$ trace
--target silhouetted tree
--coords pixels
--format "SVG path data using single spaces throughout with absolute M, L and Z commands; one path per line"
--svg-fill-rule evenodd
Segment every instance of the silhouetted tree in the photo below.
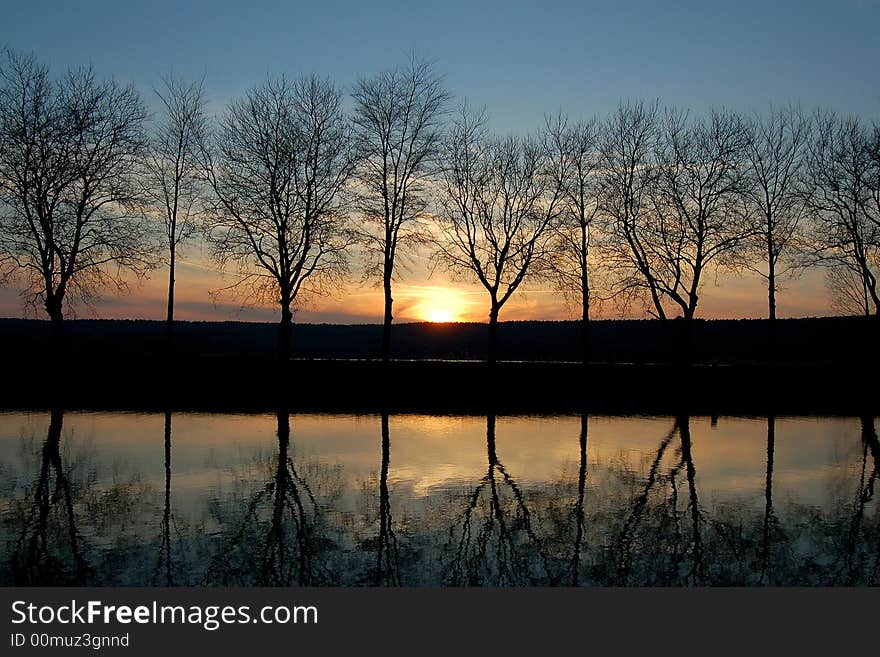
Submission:
M 826 281 L 831 297 L 831 308 L 837 312 L 846 315 L 855 315 L 872 316 L 872 300 L 869 293 L 868 282 L 861 268 L 853 258 L 830 262 L 826 269 Z M 880 271 L 880 251 L 873 260 L 868 262 L 870 271 Z
M 772 353 L 776 339 L 776 297 L 778 290 L 778 279 L 793 269 L 798 263 L 791 252 L 797 245 L 798 229 L 806 207 L 805 171 L 806 161 L 806 147 L 809 137 L 809 124 L 796 108 L 773 109 L 767 117 L 755 117 L 748 126 L 748 136 L 744 153 L 750 169 L 748 185 L 743 187 L 750 212 L 755 219 L 757 248 L 763 253 L 763 266 L 753 266 L 748 258 L 749 268 L 767 281 L 768 299 L 768 342 Z M 786 266 L 780 271 L 783 262 Z
M 487 362 L 493 366 L 497 359 L 497 327 L 500 310 L 529 275 L 547 271 L 549 257 L 553 249 L 553 230 L 561 210 L 561 189 L 548 164 L 544 148 L 532 138 L 491 138 L 486 133 L 484 115 L 471 113 L 465 108 L 451 130 L 445 144 L 442 166 L 443 177 L 438 220 L 442 235 L 437 241 L 436 261 L 456 273 L 475 277 L 490 296 L 488 352 Z
M 164 225 L 164 236 L 167 244 L 169 270 L 166 327 L 169 344 L 173 334 L 175 276 L 177 248 L 196 232 L 201 217 L 200 196 L 204 175 L 200 159 L 200 147 L 205 141 L 207 122 L 205 114 L 202 81 L 187 83 L 170 75 L 163 78 L 163 88 L 155 92 L 163 104 L 161 118 L 152 135 L 150 148 L 145 160 L 145 180 L 149 212 L 159 212 Z
M 442 79 L 428 62 L 418 60 L 413 57 L 407 66 L 383 72 L 369 79 L 358 80 L 353 93 L 355 104 L 354 122 L 361 161 L 359 179 L 362 190 L 360 204 L 367 225 L 365 235 L 368 250 L 373 259 L 370 272 L 381 277 L 384 296 L 382 359 L 387 362 L 391 352 L 391 328 L 393 316 L 392 286 L 399 249 L 423 242 L 425 235 L 420 221 L 425 215 L 428 188 L 426 180 L 433 170 L 433 160 L 440 144 L 441 124 L 450 96 L 444 89 Z
M 809 145 L 809 170 L 812 193 L 809 202 L 815 218 L 814 235 L 816 249 L 822 261 L 833 266 L 841 267 L 860 278 L 862 289 L 870 300 L 874 315 L 880 316 L 880 291 L 878 287 L 878 267 L 880 260 L 880 162 L 877 155 L 877 128 L 871 131 L 857 118 L 842 119 L 828 112 L 817 117 L 815 134 Z
M 662 290 L 654 272 L 651 244 L 653 237 L 644 227 L 651 225 L 653 208 L 651 192 L 655 168 L 655 154 L 658 135 L 658 107 L 656 103 L 634 102 L 620 105 L 603 125 L 600 140 L 601 170 L 601 215 L 605 239 L 603 244 L 607 265 L 616 278 L 613 293 L 623 307 L 645 295 L 649 297 L 648 312 L 662 320 L 667 317 L 663 302 Z
M 730 112 L 714 111 L 706 118 L 693 118 L 682 112 L 671 110 L 658 122 L 655 106 L 622 105 L 608 123 L 603 147 L 603 166 L 606 171 L 604 203 L 611 218 L 613 253 L 611 266 L 620 271 L 620 289 L 648 294 L 655 315 L 664 320 L 667 316 L 666 304 L 679 311 L 685 321 L 684 348 L 688 357 L 692 338 L 692 323 L 696 313 L 703 276 L 707 269 L 739 262 L 739 250 L 755 231 L 746 218 L 739 199 L 746 180 L 740 163 L 747 136 L 742 120 Z
M 590 334 L 591 282 L 591 228 L 600 206 L 598 179 L 599 156 L 598 149 L 599 125 L 595 119 L 584 123 L 569 124 L 564 116 L 560 115 L 547 121 L 545 143 L 557 183 L 561 191 L 561 220 L 555 228 L 558 248 L 549 262 L 551 270 L 564 293 L 576 293 L 581 307 L 581 343 L 583 364 L 588 363 L 591 353 Z
M 145 145 L 143 126 L 146 112 L 134 88 L 96 79 L 92 69 L 71 70 L 58 80 L 50 79 L 49 70 L 32 57 L 8 52 L 0 70 L 0 267 L 0 275 L 14 276 L 21 279 L 27 303 L 42 304 L 50 319 L 56 349 L 61 341 L 65 301 L 73 297 L 87 302 L 108 287 L 125 288 L 125 272 L 144 273 L 151 265 L 148 230 L 133 211 L 139 191 L 135 173 Z
M 342 95 L 330 81 L 311 76 L 291 81 L 284 77 L 270 79 L 247 93 L 244 98 L 231 102 L 211 143 L 204 149 L 208 179 L 216 197 L 210 212 L 210 234 L 215 256 L 222 265 L 235 264 L 238 277 L 232 288 L 245 289 L 252 300 L 275 300 L 280 306 L 278 358 L 283 362 L 289 361 L 294 306 L 304 293 L 322 293 L 347 270 L 347 250 L 354 238 L 341 197 L 355 165 L 348 122 L 343 111 Z

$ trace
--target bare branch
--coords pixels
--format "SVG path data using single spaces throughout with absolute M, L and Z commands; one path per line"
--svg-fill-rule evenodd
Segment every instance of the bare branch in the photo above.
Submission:
M 55 325 L 60 328 L 65 300 L 72 298 L 87 302 L 108 287 L 124 289 L 126 271 L 142 275 L 155 264 L 148 232 L 136 212 L 141 192 L 135 173 L 146 144 L 143 129 L 146 112 L 135 90 L 112 81 L 98 82 L 90 69 L 70 70 L 56 82 L 49 77 L 49 70 L 31 57 L 9 52 L 0 73 L 0 140 L 4 145 L 0 154 L 0 190 L 3 212 L 0 216 L 0 252 L 6 275 L 16 276 L 24 284 L 24 298 L 43 305 Z
M 344 201 L 345 190 L 357 160 L 351 146 L 350 128 L 342 108 L 342 93 L 330 82 L 312 75 L 291 81 L 283 77 L 266 81 L 229 105 L 211 145 L 203 153 L 207 174 L 215 199 L 209 210 L 209 238 L 220 265 L 235 265 L 239 286 L 245 287 L 254 298 L 280 303 L 282 325 L 291 325 L 293 308 L 302 295 L 327 293 L 347 270 L 347 250 L 354 240 Z

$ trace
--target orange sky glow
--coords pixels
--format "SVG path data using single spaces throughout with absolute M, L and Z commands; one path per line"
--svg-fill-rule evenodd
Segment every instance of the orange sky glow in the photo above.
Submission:
M 488 295 L 482 286 L 452 279 L 443 270 L 430 273 L 426 264 L 418 262 L 393 285 L 395 322 L 485 322 L 488 315 Z M 272 305 L 246 306 L 232 294 L 211 295 L 211 292 L 228 285 L 232 278 L 219 272 L 214 264 L 193 247 L 178 262 L 175 316 L 178 320 L 205 321 L 277 321 L 279 312 Z M 306 323 L 381 323 L 383 303 L 382 288 L 354 277 L 331 295 L 306 299 L 297 312 L 295 321 Z M 763 318 L 767 313 L 765 283 L 755 274 L 706 276 L 697 317 L 710 318 Z M 140 319 L 164 319 L 168 273 L 160 267 L 141 283 L 133 283 L 128 293 L 107 295 L 89 308 L 77 306 L 67 315 L 82 318 Z M 542 280 L 521 287 L 501 310 L 501 321 L 536 320 L 564 320 L 576 318 L 580 310 L 566 300 L 560 291 Z M 833 314 L 822 271 L 814 270 L 783 282 L 778 297 L 779 317 L 807 317 Z M 0 315 L 7 317 L 35 316 L 43 318 L 42 309 L 26 311 L 14 284 L 0 288 Z M 634 307 L 626 316 L 611 302 L 595 304 L 593 316 L 597 318 L 644 317 L 642 310 Z

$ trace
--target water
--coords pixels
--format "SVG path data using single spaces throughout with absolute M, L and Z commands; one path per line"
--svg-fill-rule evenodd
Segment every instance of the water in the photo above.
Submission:
M 875 585 L 880 577 L 880 516 L 875 491 L 880 455 L 873 418 L 848 417 L 708 418 L 573 416 L 530 417 L 172 414 L 0 412 L 0 584 L 166 585 L 474 585 Z

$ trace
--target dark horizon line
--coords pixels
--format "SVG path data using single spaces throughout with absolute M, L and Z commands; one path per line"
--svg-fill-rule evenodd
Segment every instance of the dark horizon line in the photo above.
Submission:
M 175 319 L 173 324 L 232 324 L 277 325 L 279 320 L 211 319 Z M 776 322 L 839 320 L 873 320 L 874 316 L 854 315 L 807 315 L 792 317 L 776 317 Z M 92 322 L 132 322 L 166 324 L 166 319 L 137 318 L 69 317 L 65 319 L 65 323 Z M 460 321 L 438 322 L 426 320 L 407 320 L 409 321 L 393 322 L 393 326 L 429 325 L 448 326 L 487 326 L 489 321 Z M 371 326 L 382 327 L 382 321 L 358 322 L 326 322 L 294 321 L 294 326 L 331 326 L 346 327 L 350 326 L 365 327 Z M 580 324 L 582 320 L 578 319 L 519 319 L 507 320 L 499 319 L 499 324 Z M 726 318 L 696 317 L 691 321 L 700 322 L 768 322 L 768 317 L 740 317 Z M 641 318 L 591 318 L 589 323 L 601 323 L 657 322 L 665 321 L 655 317 Z M 20 317 L 0 316 L 0 322 L 36 322 L 48 325 L 51 320 L 40 317 Z M 684 321 L 683 316 L 675 316 L 664 320 L 671 322 Z

